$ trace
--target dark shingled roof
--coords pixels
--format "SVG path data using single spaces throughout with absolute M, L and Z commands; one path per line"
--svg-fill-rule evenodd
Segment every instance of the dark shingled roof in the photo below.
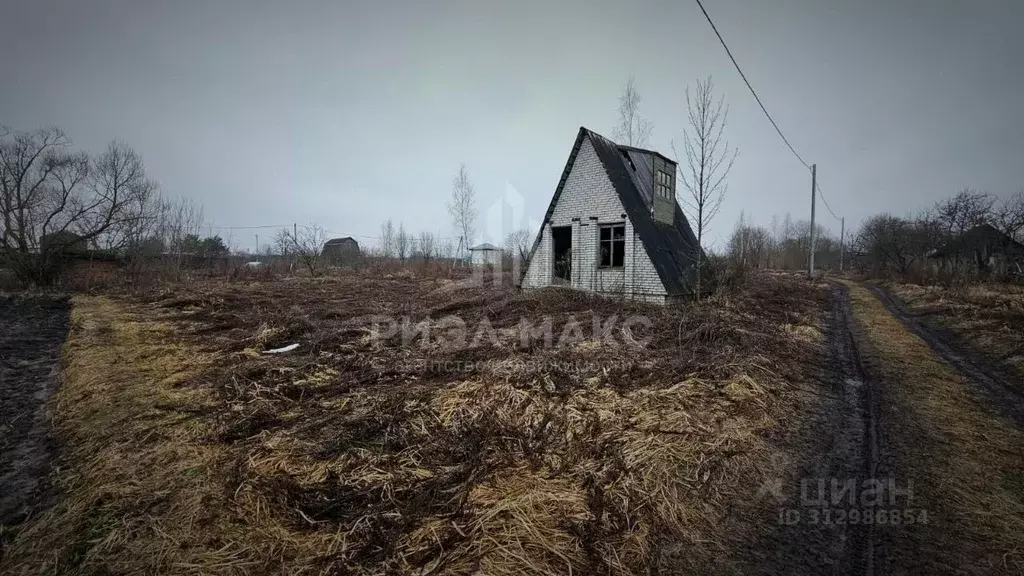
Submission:
M 693 273 L 699 249 L 696 237 L 678 203 L 675 206 L 674 224 L 670 225 L 659 222 L 654 219 L 649 203 L 645 199 L 653 196 L 651 177 L 636 174 L 630 164 L 629 152 L 635 166 L 641 155 L 656 155 L 668 159 L 656 152 L 618 145 L 612 141 L 588 129 L 581 127 L 557 188 L 544 217 L 542 228 L 548 222 L 559 199 L 566 181 L 585 138 L 589 138 L 641 241 L 667 292 L 671 296 L 683 294 Z M 538 233 L 523 272 L 524 276 L 540 243 L 541 235 Z
M 339 238 L 334 238 L 327 241 L 324 245 L 333 245 L 347 243 L 351 242 L 354 243 L 358 243 L 351 237 L 343 237 Z
M 936 258 L 942 258 L 972 254 L 977 250 L 987 249 L 991 253 L 1001 253 L 1015 259 L 1024 258 L 1024 245 L 1015 241 L 1009 236 L 988 224 L 982 224 L 967 231 L 952 240 L 932 253 L 929 257 Z

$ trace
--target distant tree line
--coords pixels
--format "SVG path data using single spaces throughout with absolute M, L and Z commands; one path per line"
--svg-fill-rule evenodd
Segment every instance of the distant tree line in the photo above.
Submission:
M 808 268 L 811 239 L 811 226 L 808 220 L 793 220 L 788 212 L 781 220 L 774 215 L 769 229 L 749 222 L 743 212 L 740 217 L 727 242 L 726 253 L 731 260 L 745 267 L 760 269 L 801 270 Z M 827 270 L 838 270 L 840 262 L 840 239 L 820 224 L 815 225 L 815 267 Z
M 918 280 L 937 279 L 942 271 L 937 263 L 929 260 L 938 250 L 980 225 L 987 224 L 1010 239 L 1024 243 L 1024 190 L 999 201 L 992 195 L 965 188 L 952 197 L 938 202 L 914 216 L 901 217 L 886 213 L 870 217 L 845 239 L 845 268 L 873 277 L 895 277 Z M 783 220 L 773 217 L 770 229 L 749 223 L 742 214 L 727 242 L 727 253 L 731 260 L 749 267 L 798 270 L 807 268 L 810 248 L 810 222 L 801 220 L 793 221 L 787 213 Z M 815 251 L 816 266 L 828 270 L 838 270 L 840 258 L 840 239 L 819 224 L 816 228 Z M 945 274 L 956 276 L 986 273 L 987 261 L 968 254 L 959 267 L 946 267 Z
M 46 284 L 55 281 L 68 254 L 89 252 L 119 258 L 132 262 L 155 256 L 195 254 L 213 256 L 227 253 L 227 248 L 220 236 L 202 237 L 203 208 L 187 199 L 172 199 L 161 194 L 156 182 L 148 177 L 142 157 L 131 147 L 120 141 L 112 141 L 102 153 L 94 154 L 75 149 L 70 139 L 58 128 L 46 128 L 26 133 L 0 126 L 0 267 L 9 268 L 23 283 Z
M 901 217 L 890 214 L 875 215 L 864 222 L 850 244 L 854 253 L 852 263 L 857 270 L 873 276 L 893 276 L 911 279 L 920 279 L 938 274 L 937 264 L 928 260 L 938 250 L 979 226 L 987 224 L 999 233 L 1017 242 L 1024 242 L 1024 191 L 1020 191 L 1000 201 L 992 195 L 965 188 L 952 197 L 941 201 L 913 216 Z M 969 251 L 950 255 L 956 265 L 943 270 L 947 275 L 960 276 L 976 274 L 984 276 L 990 272 L 988 258 L 977 258 Z

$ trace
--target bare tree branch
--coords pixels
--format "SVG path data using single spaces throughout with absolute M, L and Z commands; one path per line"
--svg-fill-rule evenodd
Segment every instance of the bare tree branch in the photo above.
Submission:
M 639 109 L 642 98 L 635 86 L 635 79 L 632 74 L 628 79 L 619 98 L 619 122 L 613 134 L 618 142 L 637 147 L 647 147 L 654 124 L 640 116 Z
M 299 227 L 293 245 L 293 249 L 300 263 L 307 268 L 311 276 L 315 277 L 322 271 L 325 261 L 322 251 L 327 239 L 327 232 L 323 227 L 312 223 L 305 226 Z
M 994 216 L 995 224 L 1001 231 L 1017 241 L 1024 241 L 1024 188 L 1012 196 L 1005 198 L 995 212 Z

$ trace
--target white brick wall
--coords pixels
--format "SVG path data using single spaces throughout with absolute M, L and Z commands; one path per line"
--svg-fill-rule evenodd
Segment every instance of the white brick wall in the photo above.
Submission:
M 635 298 L 664 303 L 666 291 L 644 248 L 641 244 L 625 211 L 588 137 L 583 142 L 551 218 L 541 232 L 541 242 L 529 265 L 523 284 L 527 288 L 551 285 L 553 272 L 551 226 L 572 226 L 572 286 L 578 289 L 627 294 Z M 599 269 L 598 225 L 626 222 L 625 262 L 622 269 Z

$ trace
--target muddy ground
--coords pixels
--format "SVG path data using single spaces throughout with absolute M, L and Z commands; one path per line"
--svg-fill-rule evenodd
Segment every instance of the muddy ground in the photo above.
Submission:
M 0 297 L 0 555 L 6 542 L 23 521 L 53 502 L 54 493 L 47 478 L 54 448 L 44 407 L 56 387 L 61 347 L 68 328 L 68 305 L 65 299 Z

